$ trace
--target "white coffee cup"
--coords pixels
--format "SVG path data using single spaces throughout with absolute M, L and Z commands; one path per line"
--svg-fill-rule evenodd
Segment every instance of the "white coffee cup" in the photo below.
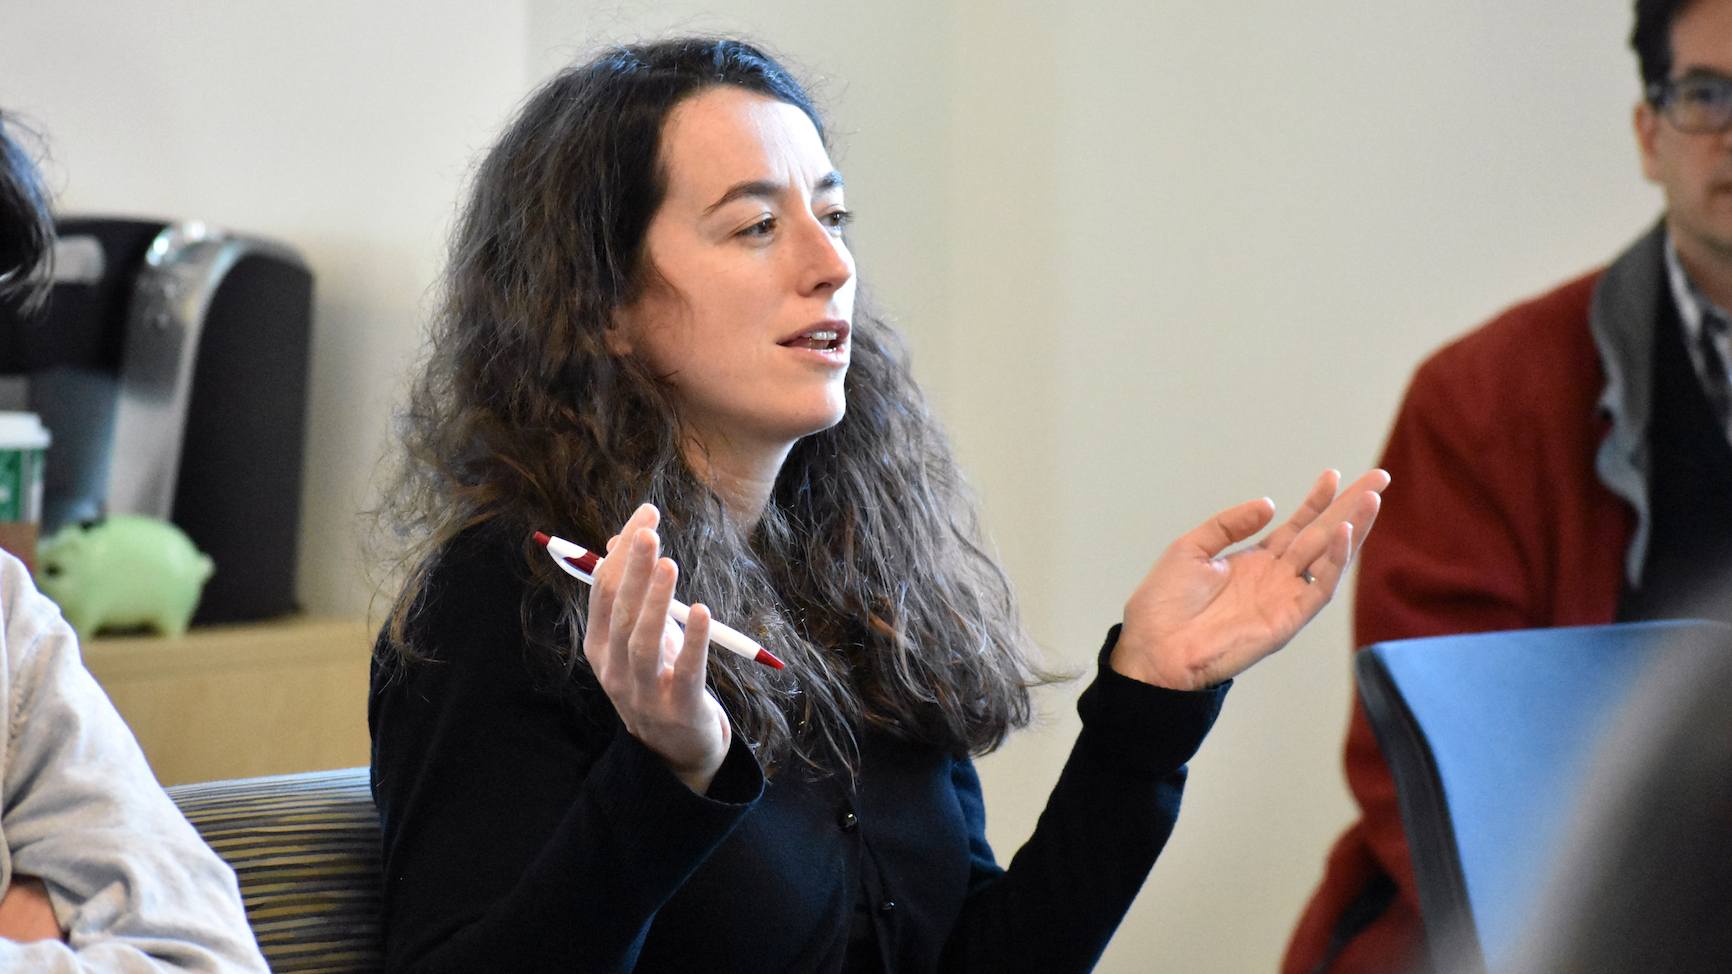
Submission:
M 0 547 L 12 553 L 33 569 L 42 509 L 44 454 L 52 438 L 35 413 L 0 411 Z

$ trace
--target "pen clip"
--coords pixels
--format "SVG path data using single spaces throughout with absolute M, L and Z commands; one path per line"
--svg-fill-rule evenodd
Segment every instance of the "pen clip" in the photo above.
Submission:
M 590 585 L 594 585 L 594 579 L 592 575 L 581 570 L 573 563 L 576 559 L 561 556 L 549 550 L 549 554 L 560 568 L 568 574 Z
M 559 567 L 568 574 L 590 585 L 594 584 L 593 571 L 600 559 L 592 552 L 562 538 L 547 535 L 539 531 L 534 533 L 534 540 L 544 548 Z

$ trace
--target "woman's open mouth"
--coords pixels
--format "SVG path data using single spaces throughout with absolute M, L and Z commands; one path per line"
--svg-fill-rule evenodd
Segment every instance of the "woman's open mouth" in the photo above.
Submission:
M 847 322 L 835 319 L 815 323 L 797 334 L 781 342 L 782 347 L 823 351 L 837 351 L 846 347 L 850 329 Z
M 785 347 L 821 350 L 828 350 L 838 348 L 843 340 L 840 331 L 824 329 L 807 332 L 787 341 L 782 343 Z

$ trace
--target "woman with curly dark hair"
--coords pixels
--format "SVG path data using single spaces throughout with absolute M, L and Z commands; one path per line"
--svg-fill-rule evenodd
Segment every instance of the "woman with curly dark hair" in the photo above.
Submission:
M 458 226 L 430 352 L 405 416 L 406 461 L 394 512 L 414 566 L 379 643 L 371 705 L 374 789 L 383 820 L 387 969 L 395 971 L 1086 971 L 1099 956 L 1173 826 L 1187 761 L 1213 721 L 1229 678 L 1285 643 L 1327 601 L 1377 511 L 1379 471 L 1336 496 L 1337 477 L 1326 473 L 1291 520 L 1252 548 L 1219 557 L 1272 520 L 1267 499 L 1229 509 L 1173 545 L 1132 597 L 1081 703 L 1085 726 L 1036 834 L 1004 871 L 986 844 L 980 786 L 970 760 L 1031 720 L 1030 687 L 1043 681 L 1002 571 L 984 550 L 960 473 L 910 374 L 899 338 L 857 305 L 841 178 L 829 162 L 819 112 L 776 62 L 737 40 L 685 39 L 611 50 L 559 75 L 534 94 L 479 168 Z M 607 549 L 589 590 L 565 575 L 532 536 L 538 530 Z M 779 671 L 708 647 L 711 614 L 754 637 L 787 665 Z M 668 620 L 675 588 L 692 606 L 684 630 Z

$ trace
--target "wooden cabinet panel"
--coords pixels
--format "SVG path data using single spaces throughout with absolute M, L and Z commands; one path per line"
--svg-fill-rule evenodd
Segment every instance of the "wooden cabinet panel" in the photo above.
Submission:
M 261 623 L 199 627 L 178 638 L 139 636 L 97 638 L 83 645 L 84 661 L 132 729 L 163 785 L 365 765 L 370 759 L 366 719 L 369 657 L 377 628 L 360 621 L 311 617 L 293 617 Z

